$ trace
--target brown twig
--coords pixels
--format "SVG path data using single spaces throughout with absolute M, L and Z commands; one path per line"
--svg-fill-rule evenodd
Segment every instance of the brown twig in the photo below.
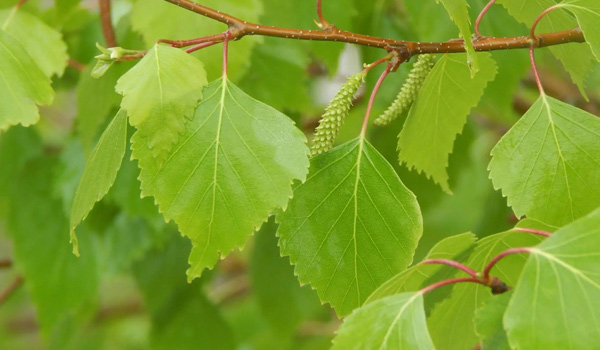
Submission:
M 17 276 L 9 286 L 1 293 L 0 294 L 0 305 L 4 304 L 13 294 L 21 285 L 23 282 L 23 277 L 21 276 Z
M 4 260 L 0 260 L 0 269 L 4 268 L 8 268 L 12 267 L 13 264 L 11 260 L 9 259 L 2 259 Z
M 261 25 L 247 22 L 230 15 L 196 3 L 189 0 L 164 0 L 168 2 L 204 16 L 226 24 L 230 27 L 228 31 L 230 33 L 229 40 L 238 40 L 247 35 L 256 35 L 303 40 L 330 41 L 343 42 L 381 48 L 391 51 L 402 48 L 409 52 L 409 56 L 430 53 L 452 53 L 465 52 L 464 40 L 458 39 L 442 42 L 416 42 L 390 39 L 364 35 L 338 29 L 332 26 L 326 30 L 305 30 Z M 476 51 L 486 51 L 530 48 L 532 45 L 537 48 L 576 42 L 586 42 L 582 32 L 578 27 L 574 29 L 551 33 L 537 35 L 533 40 L 528 36 L 502 38 L 488 37 L 474 41 L 473 45 Z
M 117 44 L 111 19 L 111 4 L 110 0 L 98 0 L 99 7 L 103 33 L 104 38 L 108 47 L 116 47 Z

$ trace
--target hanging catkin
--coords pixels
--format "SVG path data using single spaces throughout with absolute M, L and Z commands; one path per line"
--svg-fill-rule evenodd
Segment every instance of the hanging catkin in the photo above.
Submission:
M 383 114 L 378 117 L 374 122 L 375 125 L 382 126 L 387 125 L 398 117 L 410 107 L 415 100 L 422 85 L 433 67 L 433 56 L 425 54 L 419 56 L 396 98 Z
M 351 108 L 353 99 L 355 94 L 358 90 L 365 77 L 366 73 L 361 72 L 350 77 L 337 94 L 326 109 L 315 132 L 310 152 L 310 156 L 315 156 L 331 149 L 342 125 Z

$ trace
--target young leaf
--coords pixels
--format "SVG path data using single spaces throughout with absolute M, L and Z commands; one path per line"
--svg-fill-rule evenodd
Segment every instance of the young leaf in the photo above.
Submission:
M 425 265 L 415 265 L 393 277 L 386 282 L 373 292 L 365 302 L 366 304 L 388 296 L 405 292 L 417 291 L 425 286 L 424 284 L 446 267 L 440 264 L 429 264 Z M 431 259 L 456 259 L 472 247 L 476 239 L 474 233 L 466 233 L 449 237 L 440 241 L 433 247 L 424 260 Z
M 166 38 L 175 39 L 179 38 L 190 39 L 211 35 L 222 32 L 225 28 L 222 23 L 206 18 L 170 3 L 160 0 L 145 0 L 135 2 L 131 11 L 131 22 L 134 29 L 141 34 L 147 46 L 151 46 L 159 39 Z M 262 0 L 202 0 L 200 4 L 237 17 L 252 23 L 258 23 L 263 8 Z M 236 82 L 246 71 L 252 47 L 261 39 L 248 37 L 242 40 L 231 43 L 231 50 L 236 52 L 228 57 L 228 77 Z M 203 49 L 193 54 L 201 59 L 204 64 L 210 80 L 217 79 L 221 72 L 222 59 L 220 45 Z
M 74 253 L 79 256 L 78 244 L 75 229 L 86 217 L 92 209 L 95 203 L 103 198 L 113 184 L 125 153 L 127 133 L 127 118 L 124 110 L 120 110 L 103 133 L 92 153 L 87 163 L 82 177 L 76 191 L 71 211 L 70 226 L 70 235 Z
M 22 10 L 14 8 L 0 11 L 0 27 L 18 41 L 28 53 L 45 75 L 50 78 L 54 75 L 61 76 L 66 68 L 68 60 L 67 46 L 62 39 L 61 33 L 47 25 L 39 18 Z
M 119 79 L 115 88 L 123 97 L 121 107 L 127 111 L 131 125 L 136 127 L 137 131 L 134 138 L 143 138 L 144 142 L 151 151 L 159 167 L 165 161 L 174 144 L 178 143 L 179 137 L 184 131 L 186 122 L 191 118 L 198 103 L 202 96 L 202 91 L 207 82 L 203 64 L 198 60 L 181 50 L 167 46 L 157 44 L 148 52 L 140 62 Z
M 278 216 L 281 253 L 289 256 L 301 283 L 310 283 L 317 291 L 322 301 L 329 302 L 340 316 L 346 315 L 362 304 L 377 287 L 410 264 L 418 240 L 422 233 L 422 219 L 416 197 L 403 184 L 389 163 L 363 138 L 357 138 L 312 159 L 309 179 L 294 189 L 294 196 L 285 212 Z
M 475 330 L 475 324 L 474 320 L 476 311 L 484 302 L 492 297 L 490 290 L 484 286 L 467 283 L 456 284 L 452 289 L 450 297 L 435 305 L 428 319 L 428 323 L 432 338 L 438 348 L 446 350 L 454 350 L 471 349 L 480 341 Z M 481 271 L 490 259 L 506 249 L 512 247 L 522 247 L 533 246 L 539 243 L 542 239 L 541 237 L 518 232 L 509 231 L 493 235 L 479 240 L 474 249 L 462 263 L 476 270 Z M 492 273 L 509 286 L 514 286 L 527 257 L 521 255 L 501 260 Z M 452 277 L 464 276 L 464 273 L 459 271 Z
M 590 212 L 600 205 L 600 154 L 599 150 L 600 118 L 543 94 L 530 109 L 497 144 L 492 151 L 493 158 L 489 165 L 490 175 L 496 189 L 501 189 L 517 216 L 527 216 L 555 226 L 562 226 Z
M 585 89 L 585 79 L 587 75 L 593 68 L 593 55 L 589 45 L 572 44 L 552 46 L 549 49 L 555 57 L 560 60 L 573 81 L 578 87 L 583 96 L 586 96 Z M 533 22 L 543 11 L 557 3 L 555 0 L 499 0 L 498 3 L 503 5 L 514 18 L 530 27 Z M 543 19 L 539 24 L 536 31 L 540 33 L 556 32 L 571 29 L 577 26 L 577 20 L 564 11 L 556 10 L 546 15 L 547 18 Z
M 133 138 L 133 157 L 139 160 L 142 195 L 154 196 L 166 220 L 174 220 L 183 234 L 189 237 L 193 244 L 188 275 L 189 280 L 199 276 L 206 267 L 212 268 L 220 257 L 225 256 L 233 249 L 242 245 L 248 236 L 274 211 L 285 206 L 292 194 L 291 185 L 294 179 L 304 180 L 308 166 L 306 139 L 289 118 L 277 111 L 251 98 L 226 79 L 220 79 L 209 84 L 205 90 L 205 98 L 197 108 L 193 119 L 187 123 L 182 135 L 168 154 L 168 158 L 161 166 L 157 166 L 151 151 L 143 138 Z
M 506 334 L 503 325 L 502 320 L 508 304 L 513 294 L 511 291 L 488 299 L 481 308 L 476 311 L 475 321 L 476 331 L 479 337 L 481 346 L 482 349 L 491 350 L 509 350 L 510 348 Z
M 468 6 L 469 6 L 466 0 L 436 0 L 437 3 L 441 2 L 450 16 L 450 17 L 460 30 L 460 33 L 464 40 L 466 51 L 466 62 L 471 73 L 472 78 L 479 72 L 479 57 L 476 53 L 473 46 L 472 40 L 471 25 L 469 17 Z
M 333 341 L 333 350 L 357 349 L 388 349 L 409 350 L 418 349 L 422 350 L 429 349 L 435 349 L 427 328 L 423 303 L 423 295 L 417 292 L 393 295 L 366 305 L 356 310 L 346 318 Z
M 445 55 L 439 60 L 427 78 L 414 105 L 411 109 L 404 126 L 399 135 L 398 145 L 400 162 L 406 162 L 408 167 L 413 167 L 431 176 L 435 182 L 439 183 L 443 190 L 450 193 L 446 168 L 448 164 L 448 156 L 452 151 L 456 135 L 461 132 L 471 109 L 478 103 L 488 82 L 494 79 L 496 72 L 496 65 L 489 53 L 479 53 L 480 70 L 472 79 L 463 54 Z
M 598 258 L 600 257 L 600 209 L 559 230 L 541 244 L 530 249 L 530 255 L 504 317 L 504 322 L 511 347 L 521 349 L 591 349 L 600 344 L 600 279 Z
M 561 2 L 561 5 L 570 10 L 577 18 L 578 23 L 583 33 L 587 43 L 589 44 L 597 60 L 600 60 L 600 3 L 596 0 L 570 0 Z
M 2 96 L 2 103 L 0 103 L 0 132 L 12 125 L 20 124 L 26 126 L 36 123 L 40 117 L 36 104 L 49 105 L 54 100 L 54 92 L 50 85 L 50 80 L 16 39 L 0 29 L 0 96 Z

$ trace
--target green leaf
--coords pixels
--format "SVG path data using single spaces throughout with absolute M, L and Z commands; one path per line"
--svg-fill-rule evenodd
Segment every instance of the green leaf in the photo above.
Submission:
M 119 62 L 100 79 L 92 78 L 91 73 L 93 67 L 90 63 L 81 74 L 77 86 L 77 109 L 76 128 L 86 156 L 88 156 L 97 137 L 99 127 L 103 125 L 113 109 L 118 108 L 121 98 L 116 92 L 114 88 L 118 79 L 131 65 L 127 62 Z M 94 101 L 94 103 L 89 103 L 89 101 Z
M 592 349 L 600 343 L 600 270 L 599 260 L 600 254 L 600 209 L 589 215 L 559 230 L 538 246 L 529 249 L 531 255 L 527 262 L 504 317 L 504 322 L 511 347 L 519 349 Z
M 589 45 L 584 45 L 577 43 L 553 46 L 549 48 L 555 57 L 560 60 L 573 81 L 578 87 L 583 96 L 586 97 L 585 88 L 585 78 L 591 70 L 593 66 L 593 55 Z M 555 0 L 499 0 L 498 3 L 503 5 L 514 18 L 530 27 L 533 22 L 543 11 L 557 3 Z M 536 32 L 541 33 L 556 32 L 571 29 L 577 27 L 577 20 L 564 11 L 552 11 L 542 20 L 537 27 Z
M 366 304 L 388 296 L 405 292 L 417 291 L 426 286 L 425 284 L 429 281 L 443 269 L 450 269 L 455 272 L 453 268 L 438 264 L 426 265 L 415 265 L 393 277 L 383 284 L 369 296 L 365 303 Z M 440 241 L 433 247 L 424 260 L 431 259 L 455 259 L 472 247 L 476 239 L 474 233 L 465 233 L 446 238 Z
M 326 315 L 331 314 L 329 310 L 321 305 L 317 295 L 309 286 L 300 286 L 287 257 L 281 257 L 276 238 L 277 225 L 272 218 L 256 233 L 250 265 L 250 276 L 252 284 L 252 290 L 262 313 L 271 326 L 281 337 L 288 336 L 294 336 L 300 322 L 307 319 L 314 319 L 316 315 L 322 314 Z
M 150 334 L 151 350 L 174 349 L 188 350 L 199 349 L 235 349 L 235 339 L 232 331 L 229 326 L 221 316 L 217 307 L 210 302 L 203 293 L 203 286 L 198 280 L 191 284 L 186 283 L 184 275 L 175 272 L 185 268 L 185 258 L 186 252 L 189 248 L 189 242 L 174 235 L 162 250 L 151 251 L 145 258 L 134 266 L 134 273 L 152 320 L 152 328 Z
M 484 302 L 492 297 L 491 291 L 486 287 L 469 283 L 460 283 L 453 287 L 450 297 L 437 304 L 428 319 L 428 323 L 431 335 L 437 348 L 447 350 L 455 350 L 471 349 L 478 343 L 479 339 L 476 333 L 474 319 L 476 314 L 476 310 L 482 306 Z M 478 271 L 483 270 L 484 266 L 496 255 L 508 248 L 515 247 L 526 247 L 536 245 L 543 239 L 539 236 L 535 236 L 525 233 L 508 231 L 484 238 L 478 241 L 475 248 L 468 256 L 467 260 L 458 261 Z M 520 255 L 501 260 L 491 273 L 510 286 L 514 286 L 526 260 L 526 256 Z M 458 271 L 454 277 L 464 277 L 465 273 Z
M 452 151 L 456 135 L 460 133 L 463 128 L 471 109 L 478 103 L 488 82 L 493 80 L 497 72 L 495 63 L 489 53 L 479 53 L 480 65 L 480 70 L 474 78 L 470 77 L 469 69 L 464 59 L 464 54 L 444 55 L 435 66 L 426 80 L 413 106 L 410 111 L 404 126 L 399 135 L 398 145 L 400 162 L 406 162 L 407 166 L 424 172 L 432 177 L 435 182 L 439 183 L 444 191 L 451 193 L 448 182 L 447 168 L 449 155 Z
M 14 8 L 13 9 L 0 11 L 0 27 L 18 41 L 25 49 L 38 66 L 48 78 L 54 75 L 62 76 L 68 61 L 67 46 L 63 40 L 60 32 L 47 25 L 39 18 L 22 10 Z
M 496 189 L 501 189 L 517 216 L 525 215 L 553 226 L 562 226 L 590 212 L 600 205 L 600 153 L 598 149 L 600 133 L 600 119 L 595 116 L 543 94 L 530 109 L 497 144 L 492 151 L 493 158 L 489 166 L 491 178 Z
M 468 6 L 469 6 L 466 0 L 436 0 L 437 3 L 441 2 L 452 19 L 459 29 L 460 33 L 464 40 L 466 51 L 466 61 L 471 73 L 471 77 L 473 77 L 479 72 L 479 57 L 476 53 L 473 46 L 472 39 L 471 25 L 469 17 Z
M 565 0 L 560 5 L 561 7 L 565 7 L 574 14 L 587 42 L 591 48 L 597 60 L 600 60 L 600 3 L 595 0 Z
M 0 103 L 0 132 L 12 125 L 20 124 L 26 126 L 36 123 L 40 117 L 36 104 L 43 105 L 49 105 L 54 100 L 54 93 L 50 85 L 50 80 L 37 65 L 20 43 L 9 34 L 0 29 L 0 96 L 2 96 L 2 103 Z
M 60 201 L 53 198 L 50 172 L 56 164 L 46 157 L 40 157 L 27 163 L 11 186 L 11 214 L 8 219 L 7 232 L 12 241 L 16 269 L 24 276 L 25 285 L 37 310 L 37 317 L 42 329 L 42 334 L 47 340 L 62 321 L 73 320 L 79 325 L 94 309 L 99 281 L 97 259 L 93 243 L 88 236 L 81 239 L 81 245 L 88 253 L 79 258 L 75 257 L 67 240 L 68 222 L 63 212 L 63 207 Z
M 373 291 L 392 276 L 406 268 L 411 262 L 417 242 L 422 233 L 422 219 L 416 197 L 403 184 L 391 166 L 372 145 L 363 138 L 357 138 L 321 155 L 311 158 L 310 177 L 294 189 L 294 196 L 285 212 L 278 216 L 281 253 L 289 256 L 301 283 L 310 283 L 317 291 L 323 302 L 329 302 L 340 316 L 346 315 L 362 304 Z
M 488 350 L 509 350 L 510 348 L 506 334 L 503 325 L 502 320 L 508 304 L 512 296 L 513 292 L 508 292 L 488 299 L 481 308 L 477 310 L 475 318 L 476 330 L 480 340 L 481 348 Z
M 396 349 L 400 350 L 425 349 L 435 349 L 428 332 L 423 305 L 423 295 L 419 293 L 403 293 L 381 299 L 357 309 L 345 319 L 333 341 L 333 350 L 360 349 Z
M 73 244 L 73 250 L 76 255 L 79 255 L 77 239 L 75 232 L 76 227 L 83 221 L 92 209 L 95 203 L 102 199 L 113 185 L 124 156 L 127 142 L 127 117 L 125 111 L 120 110 L 111 122 L 101 137 L 93 151 L 87 163 L 82 177 L 76 191 L 71 211 L 70 226 L 71 241 Z
M 285 206 L 292 194 L 291 185 L 294 179 L 304 180 L 307 172 L 308 164 L 306 141 L 304 136 L 285 115 L 251 98 L 226 79 L 220 79 L 209 84 L 205 90 L 205 98 L 197 108 L 193 119 L 187 123 L 184 132 L 168 155 L 168 159 L 159 168 L 154 160 L 151 151 L 142 138 L 133 138 L 133 157 L 139 160 L 141 171 L 142 194 L 154 196 L 166 220 L 174 219 L 182 233 L 191 239 L 194 247 L 189 260 L 191 266 L 187 273 L 190 280 L 199 276 L 206 267 L 212 268 L 219 258 L 227 255 L 233 248 L 241 246 L 249 235 L 274 211 Z
M 165 39 L 186 40 L 216 34 L 224 31 L 226 27 L 222 23 L 209 19 L 185 9 L 161 0 L 138 0 L 133 6 L 131 16 L 132 27 L 142 35 L 147 46 L 152 46 L 159 39 Z M 249 22 L 258 23 L 259 17 L 262 12 L 262 0 L 206 0 L 196 1 L 204 6 L 235 16 Z M 228 77 L 234 81 L 238 80 L 246 72 L 251 51 L 253 46 L 260 41 L 260 37 L 249 37 L 230 43 L 230 53 L 228 63 Z M 213 47 L 205 48 L 193 54 L 204 62 L 210 81 L 217 78 L 221 75 L 222 57 L 222 45 L 216 45 Z
M 159 167 L 165 161 L 173 146 L 177 144 L 188 120 L 192 118 L 195 109 L 202 96 L 202 91 L 207 83 L 205 70 L 202 63 L 182 50 L 157 44 L 150 50 L 140 62 L 119 79 L 115 88 L 123 97 L 121 107 L 127 111 L 131 125 L 136 127 L 138 131 L 134 137 L 142 140 L 149 147 Z

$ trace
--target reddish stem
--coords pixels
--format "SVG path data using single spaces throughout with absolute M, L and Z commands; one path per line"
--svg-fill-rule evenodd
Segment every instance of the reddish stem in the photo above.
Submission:
M 110 0 L 98 0 L 99 5 L 101 22 L 102 26 L 103 33 L 106 43 L 107 47 L 116 47 L 117 44 L 111 19 L 111 4 Z
M 191 47 L 185 50 L 187 53 L 191 53 L 198 50 L 208 47 L 212 46 L 218 43 L 217 41 L 211 41 L 213 42 L 208 42 L 202 43 L 198 45 Z
M 478 278 L 469 277 L 467 278 L 455 278 L 441 281 L 428 286 L 420 290 L 420 294 L 425 294 L 434 290 L 441 287 L 458 283 L 468 282 L 477 283 L 482 285 L 486 285 L 482 280 Z
M 384 62 L 388 61 L 389 60 L 393 57 L 393 54 L 389 54 L 377 60 L 372 63 L 367 65 L 363 71 L 363 73 L 367 73 L 373 68 Z
M 227 32 L 226 32 L 223 42 L 223 61 L 222 66 L 223 71 L 222 72 L 223 78 L 227 78 L 227 72 L 228 52 L 229 33 Z
M 375 98 L 384 80 L 387 76 L 395 64 L 389 63 L 379 78 L 371 94 L 367 107 L 361 131 L 361 136 L 365 136 L 366 132 L 370 115 Z
M 4 304 L 10 297 L 20 286 L 23 282 L 23 277 L 21 276 L 17 276 L 13 281 L 0 295 L 0 305 Z
M 531 46 L 529 52 L 532 68 L 534 75 L 540 94 L 545 95 L 545 92 L 542 84 L 535 59 L 534 51 L 536 46 L 539 46 L 539 38 L 536 38 L 535 34 L 535 30 L 537 26 L 543 17 L 552 11 L 560 7 L 561 7 L 559 3 L 550 7 L 545 10 L 536 18 L 531 27 L 530 34 L 530 38 L 532 39 Z
M 478 16 L 475 23 L 475 27 L 474 28 L 476 37 L 478 38 L 482 37 L 479 31 L 480 22 L 484 16 L 494 4 L 497 0 L 491 0 L 483 9 Z
M 469 275 L 474 278 L 477 276 L 477 272 L 474 270 L 458 262 L 452 260 L 446 259 L 428 259 L 423 261 L 418 265 L 435 264 L 441 264 L 456 268 L 463 271 Z
M 173 47 L 180 48 L 198 44 L 203 43 L 217 41 L 215 42 L 219 42 L 223 40 L 227 32 L 217 34 L 189 40 L 175 40 L 161 39 L 156 42 L 161 43 L 165 43 L 170 45 Z
M 552 233 L 545 231 L 527 228 L 524 228 L 516 227 L 511 230 L 515 231 L 529 233 L 546 237 L 550 237 L 552 234 Z
M 518 248 L 511 248 L 504 251 L 499 254 L 495 257 L 488 263 L 484 269 L 483 274 L 484 281 L 485 280 L 489 280 L 490 278 L 490 272 L 493 267 L 501 260 L 505 257 L 511 255 L 524 253 L 528 253 L 530 252 L 530 248 L 520 247 Z
M 324 18 L 322 11 L 322 0 L 317 0 L 316 8 L 319 21 L 318 26 L 323 29 L 327 29 L 331 28 L 331 24 Z

